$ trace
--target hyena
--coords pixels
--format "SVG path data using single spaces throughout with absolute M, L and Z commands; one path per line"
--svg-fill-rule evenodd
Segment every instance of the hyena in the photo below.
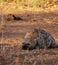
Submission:
M 13 21 L 15 17 L 14 15 L 10 14 L 7 15 L 7 20 L 9 21 Z
M 56 43 L 54 39 L 51 35 L 52 34 L 50 34 L 46 31 L 42 29 L 34 29 L 34 30 L 26 34 L 24 40 L 22 44 L 22 49 L 27 50 L 27 49 L 32 50 L 37 48 L 41 49 L 41 48 L 45 49 L 44 48 L 48 49 L 46 48 L 51 48 L 56 46 Z
M 8 14 L 7 17 L 8 22 L 9 21 L 18 20 L 22 20 L 22 18 L 18 17 L 16 17 L 16 16 L 12 14 Z

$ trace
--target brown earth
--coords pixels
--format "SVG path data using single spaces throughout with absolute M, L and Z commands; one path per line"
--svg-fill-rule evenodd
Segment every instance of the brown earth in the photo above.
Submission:
M 25 50 L 21 50 L 21 44 L 23 40 L 26 33 L 27 32 L 32 31 L 32 29 L 37 28 L 41 28 L 47 30 L 54 38 L 57 44 L 58 44 L 58 12 L 42 12 L 44 13 L 40 12 L 33 12 L 29 11 L 31 12 L 26 12 L 22 14 L 23 13 L 19 14 L 14 14 L 15 16 L 20 17 L 23 19 L 21 20 L 7 21 L 6 18 L 7 15 L 5 14 L 3 14 L 3 18 L 1 21 L 2 16 L 1 18 L 2 15 L 0 15 L 0 21 L 1 19 L 0 26 L 0 41 L 2 44 L 0 46 L 0 51 L 1 49 L 0 54 L 0 65 L 58 65 L 58 48 L 50 49 L 45 49 L 47 50 L 39 49 L 41 50 L 37 49 L 31 51 Z

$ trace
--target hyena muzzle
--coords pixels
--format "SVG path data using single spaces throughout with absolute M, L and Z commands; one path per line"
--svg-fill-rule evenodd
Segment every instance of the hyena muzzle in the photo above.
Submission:
M 41 49 L 42 47 L 42 49 L 47 48 L 52 48 L 56 46 L 56 43 L 54 39 L 51 35 L 52 34 L 50 34 L 46 31 L 42 29 L 35 29 L 31 32 L 26 34 L 25 37 L 25 38 L 22 44 L 22 49 L 26 50 L 29 49 L 27 50 L 32 50 L 37 48 Z

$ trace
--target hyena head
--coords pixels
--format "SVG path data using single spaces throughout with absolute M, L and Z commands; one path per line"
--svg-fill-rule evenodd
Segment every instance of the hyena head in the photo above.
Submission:
M 37 40 L 38 33 L 37 35 L 37 29 L 34 29 L 32 32 L 28 33 L 26 33 L 24 41 L 22 44 L 23 44 L 22 47 L 22 49 L 27 50 L 27 49 L 31 50 L 35 48 L 37 43 L 36 39 Z
M 10 14 L 8 14 L 7 19 L 9 21 L 15 20 L 14 19 L 14 15 Z

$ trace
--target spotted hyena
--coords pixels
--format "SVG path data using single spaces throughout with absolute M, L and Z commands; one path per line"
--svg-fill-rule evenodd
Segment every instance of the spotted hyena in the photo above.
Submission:
M 22 44 L 22 49 L 26 49 L 24 50 L 29 49 L 30 50 L 38 48 L 40 49 L 41 48 L 50 48 L 55 47 L 56 43 L 54 39 L 51 35 L 52 34 L 50 34 L 46 31 L 42 29 L 34 29 L 32 32 L 26 33 L 24 41 Z
M 8 22 L 9 21 L 18 20 L 22 20 L 22 18 L 20 17 L 18 17 L 12 14 L 8 14 L 7 17 Z
M 7 15 L 7 20 L 9 21 L 13 21 L 15 17 L 14 15 L 10 14 Z

